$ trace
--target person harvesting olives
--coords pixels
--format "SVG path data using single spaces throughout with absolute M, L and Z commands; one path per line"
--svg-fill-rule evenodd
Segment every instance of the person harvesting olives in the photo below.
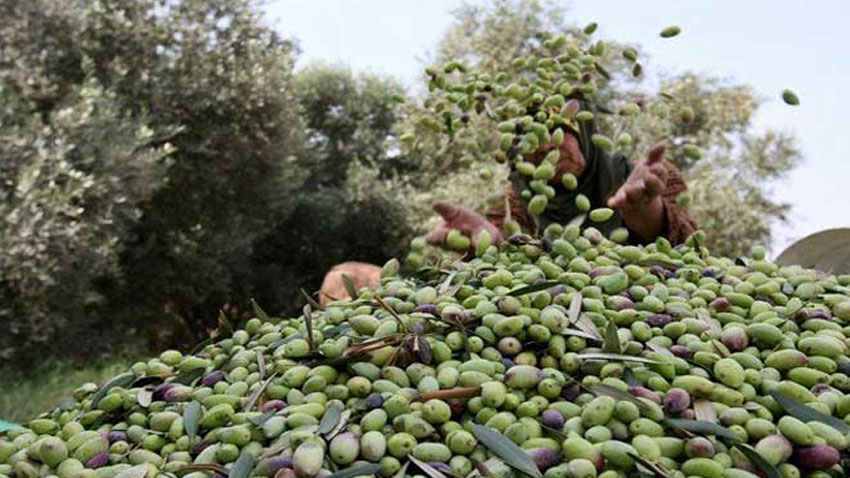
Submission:
M 593 225 L 607 236 L 619 228 L 628 230 L 630 242 L 646 244 L 661 236 L 676 244 L 681 243 L 697 229 L 687 209 L 676 205 L 676 198 L 688 189 L 676 166 L 662 159 L 667 145 L 660 143 L 650 150 L 646 159 L 630 161 L 623 155 L 610 155 L 593 143 L 593 122 L 582 122 L 580 127 L 570 128 L 557 150 L 560 155 L 547 184 L 556 190 L 544 211 L 535 218 L 528 213 L 528 203 L 516 192 L 529 188 L 527 177 L 515 169 L 510 173 L 510 185 L 506 188 L 504 205 L 491 208 L 482 215 L 468 208 L 438 200 L 433 207 L 443 221 L 425 237 L 434 246 L 447 246 L 447 237 L 453 229 L 475 241 L 481 231 L 485 231 L 496 245 L 505 238 L 509 227 L 531 230 L 553 223 L 563 224 L 591 209 L 610 207 L 614 213 L 608 218 Z M 359 262 L 357 267 L 346 274 L 360 287 L 374 287 L 380 278 L 380 267 Z M 338 265 L 326 274 L 320 293 L 320 299 L 325 302 L 330 297 L 338 297 L 343 289 L 341 275 L 346 272 Z M 526 156 L 526 161 L 538 167 L 557 146 L 548 142 Z
M 433 207 L 444 219 L 426 238 L 431 245 L 444 245 L 449 232 L 453 229 L 473 239 L 483 230 L 487 231 L 495 243 L 500 242 L 509 227 L 529 230 L 555 223 L 565 224 L 587 210 L 608 207 L 615 211 L 610 217 L 593 225 L 604 234 L 610 234 L 617 228 L 626 227 L 631 242 L 645 244 L 661 236 L 676 244 L 681 243 L 696 230 L 695 223 L 687 210 L 676 204 L 676 198 L 687 190 L 681 174 L 675 166 L 663 159 L 666 145 L 661 143 L 652 148 L 645 160 L 630 161 L 623 155 L 609 155 L 590 140 L 593 136 L 592 122 L 583 122 L 580 128 L 570 128 L 557 150 L 561 154 L 547 184 L 556 190 L 536 222 L 528 212 L 528 206 L 516 192 L 528 189 L 530 181 L 516 169 L 512 169 L 505 196 L 508 207 L 501 205 L 491 208 L 483 215 L 461 206 L 439 201 Z M 526 156 L 526 161 L 539 168 L 547 156 L 557 147 L 549 142 Z M 509 206 L 510 220 L 516 224 L 506 224 Z

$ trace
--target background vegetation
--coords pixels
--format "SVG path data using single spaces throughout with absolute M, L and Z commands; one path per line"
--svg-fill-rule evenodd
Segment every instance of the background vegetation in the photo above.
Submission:
M 0 357 L 4 370 L 30 370 L 52 357 L 71 367 L 80 361 L 113 354 L 130 355 L 172 345 L 188 349 L 214 326 L 219 310 L 238 320 L 252 296 L 270 312 L 286 314 L 299 308 L 299 287 L 315 291 L 328 267 L 343 260 L 383 261 L 404 254 L 410 238 L 427 229 L 432 199 L 444 198 L 482 209 L 487 195 L 500 193 L 505 172 L 488 157 L 494 141 L 486 124 L 474 124 L 470 135 L 452 146 L 420 125 L 423 98 L 406 91 L 396 78 L 354 73 L 344 65 L 314 64 L 295 72 L 298 44 L 266 25 L 257 5 L 249 0 L 36 0 L 0 3 L 0 179 Z M 789 206 L 772 201 L 769 189 L 801 160 L 793 138 L 773 131 L 755 131 L 751 123 L 761 101 L 748 86 L 697 74 L 660 77 L 652 89 L 639 78 L 615 77 L 602 94 L 611 103 L 638 98 L 655 108 L 631 128 L 639 153 L 661 138 L 673 144 L 670 158 L 684 170 L 694 194 L 692 210 L 717 252 L 737 256 L 757 243 L 769 244 L 772 223 L 784 220 Z M 586 41 L 567 13 L 534 0 L 496 0 L 485 7 L 462 6 L 432 55 L 435 63 L 454 58 L 496 72 L 516 56 L 532 52 L 551 32 L 566 31 Z M 19 388 L 33 408 L 24 408 L 4 391 L 0 411 L 15 410 L 18 417 L 44 407 L 33 400 L 62 385 L 49 378 L 37 389 Z M 689 125 L 675 120 L 675 111 L 656 100 L 661 92 L 673 95 L 677 108 L 688 104 L 696 113 Z M 700 160 L 688 159 L 677 146 L 687 142 L 699 145 L 704 153 Z M 415 142 L 403 144 L 398 137 L 413 130 Z M 23 381 L 19 372 L 6 372 L 6 381 Z M 611 41 L 613 59 L 623 45 Z M 96 380 L 102 368 L 87 375 Z

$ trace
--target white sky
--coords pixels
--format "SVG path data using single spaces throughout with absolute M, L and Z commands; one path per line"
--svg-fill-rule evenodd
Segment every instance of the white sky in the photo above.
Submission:
M 850 131 L 845 130 L 845 114 L 850 114 L 850 0 L 779 1 L 773 0 L 577 0 L 564 2 L 570 20 L 580 25 L 596 20 L 601 25 L 596 35 L 641 44 L 650 58 L 644 70 L 652 74 L 655 65 L 670 72 L 699 71 L 753 85 L 757 93 L 767 98 L 756 119 L 756 125 L 796 133 L 806 161 L 775 189 L 775 197 L 794 205 L 791 225 L 776 228 L 775 255 L 795 240 L 825 228 L 850 226 Z M 451 19 L 450 12 L 462 2 L 449 0 L 274 0 L 267 7 L 270 21 L 286 36 L 297 38 L 302 49 L 299 67 L 316 59 L 350 65 L 354 71 L 370 71 L 391 74 L 404 81 L 411 90 L 418 90 L 417 75 Z M 801 97 L 801 106 L 794 108 L 782 104 L 778 93 L 788 86 Z M 684 30 L 674 41 L 658 38 L 658 30 L 670 24 L 679 24 Z

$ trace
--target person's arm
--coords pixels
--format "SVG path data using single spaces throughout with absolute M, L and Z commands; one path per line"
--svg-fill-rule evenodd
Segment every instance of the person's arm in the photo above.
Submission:
M 665 219 L 661 234 L 666 238 L 674 245 L 682 243 L 692 234 L 696 231 L 697 227 L 695 222 L 687 209 L 678 205 L 676 200 L 679 195 L 687 191 L 687 186 L 678 168 L 669 162 L 662 162 L 667 169 L 667 183 L 662 197 Z
M 638 163 L 627 180 L 608 201 L 608 206 L 618 208 L 626 226 L 639 243 L 648 243 L 663 235 L 673 243 L 679 243 L 685 240 L 695 229 L 694 223 L 687 211 L 675 205 L 676 196 L 685 191 L 686 187 L 678 170 L 671 164 L 661 159 L 667 146 L 662 143 L 651 148 L 647 160 Z
M 528 230 L 533 229 L 533 221 L 527 211 L 527 205 L 516 193 L 512 187 L 508 186 L 505 191 L 505 194 L 500 204 L 493 206 L 486 211 L 485 215 L 488 221 L 497 227 L 500 231 L 504 231 L 504 223 L 507 218 L 507 211 L 509 207 L 511 219 L 517 222 L 523 229 Z

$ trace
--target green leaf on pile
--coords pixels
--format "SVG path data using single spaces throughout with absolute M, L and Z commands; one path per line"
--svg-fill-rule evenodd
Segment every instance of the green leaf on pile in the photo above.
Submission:
M 577 323 L 579 319 L 582 306 L 582 296 L 580 291 L 576 291 L 572 296 L 568 311 L 568 318 L 570 323 Z
M 360 476 L 372 475 L 378 472 L 381 467 L 377 464 L 368 464 L 354 467 L 349 467 L 327 476 L 327 478 L 354 478 Z
M 754 448 L 747 444 L 739 443 L 734 446 L 745 455 L 754 466 L 762 472 L 765 478 L 783 478 L 775 466 L 765 460 Z
M 663 420 L 663 423 L 673 428 L 677 428 L 701 435 L 714 435 L 738 442 L 741 438 L 729 429 L 712 422 L 699 420 L 679 419 L 668 418 Z
M 479 441 L 492 452 L 499 457 L 508 465 L 535 478 L 542 478 L 542 474 L 531 457 L 508 438 L 494 430 L 478 424 L 472 424 L 472 432 Z
M 299 291 L 304 298 L 306 302 L 312 306 L 315 310 L 320 310 L 322 309 L 321 305 L 302 288 L 299 288 Z
M 606 395 L 621 401 L 626 401 L 631 402 L 638 406 L 638 408 L 644 411 L 651 410 L 652 408 L 649 404 L 626 392 L 622 392 L 622 391 L 610 386 L 601 384 L 590 387 L 590 392 L 598 396 L 601 395 Z
M 250 475 L 254 467 L 254 457 L 250 453 L 242 452 L 230 470 L 227 476 L 229 478 L 248 478 Z
M 253 410 L 252 409 L 270 383 L 278 374 L 277 372 L 272 374 L 254 391 L 245 404 L 242 410 L 246 412 Z
M 184 428 L 191 444 L 197 434 L 199 426 L 199 421 L 202 416 L 202 407 L 200 403 L 196 401 L 192 401 L 185 406 L 183 413 Z
M 313 332 L 312 310 L 309 304 L 305 304 L 303 308 L 303 314 L 305 326 L 307 330 L 308 344 L 311 351 L 313 351 L 315 346 Z
M 612 320 L 608 320 L 606 326 L 605 338 L 603 344 L 602 351 L 606 353 L 616 353 L 618 354 L 622 352 L 620 345 L 619 336 L 617 331 L 618 329 Z
M 601 360 L 614 361 L 633 362 L 649 364 L 660 364 L 661 362 L 643 357 L 609 353 L 585 353 L 581 354 L 578 354 L 578 358 L 585 360 Z
M 337 400 L 334 400 L 329 403 L 325 412 L 323 415 L 318 428 L 317 433 L 322 434 L 330 433 L 338 424 L 340 422 L 342 413 L 345 407 L 341 401 Z
M 786 412 L 804 422 L 817 421 L 828 425 L 835 429 L 843 434 L 850 434 L 850 426 L 841 420 L 831 416 L 822 413 L 810 407 L 799 402 L 788 395 L 776 389 L 772 389 L 769 393 Z
M 113 387 L 126 387 L 133 383 L 135 376 L 131 373 L 125 373 L 115 377 L 105 384 L 96 392 L 92 398 L 91 405 L 92 409 L 96 408 L 99 403 Z
M 255 316 L 264 322 L 268 322 L 270 319 L 269 315 L 262 308 L 252 297 L 251 303 L 253 310 Z
M 359 295 L 357 290 L 353 282 L 349 276 L 345 274 L 342 274 L 341 278 L 345 289 L 351 300 L 356 299 Z
M 508 296 L 517 297 L 531 293 L 540 291 L 544 290 L 560 285 L 560 282 L 556 281 L 545 281 L 523 287 L 510 291 L 506 295 Z
M 144 465 L 137 465 L 122 471 L 113 477 L 115 478 L 145 478 L 149 470 L 148 466 Z
M 438 470 L 427 463 L 418 459 L 411 455 L 410 454 L 409 460 L 421 469 L 425 473 L 432 478 L 447 478 L 443 473 Z
M 196 380 L 200 378 L 205 372 L 205 368 L 195 368 L 179 375 L 172 379 L 171 383 L 176 383 L 186 385 L 190 385 Z
M 257 427 L 260 427 L 273 416 L 276 414 L 277 410 L 271 410 L 262 414 L 262 415 L 250 418 L 248 421 Z

